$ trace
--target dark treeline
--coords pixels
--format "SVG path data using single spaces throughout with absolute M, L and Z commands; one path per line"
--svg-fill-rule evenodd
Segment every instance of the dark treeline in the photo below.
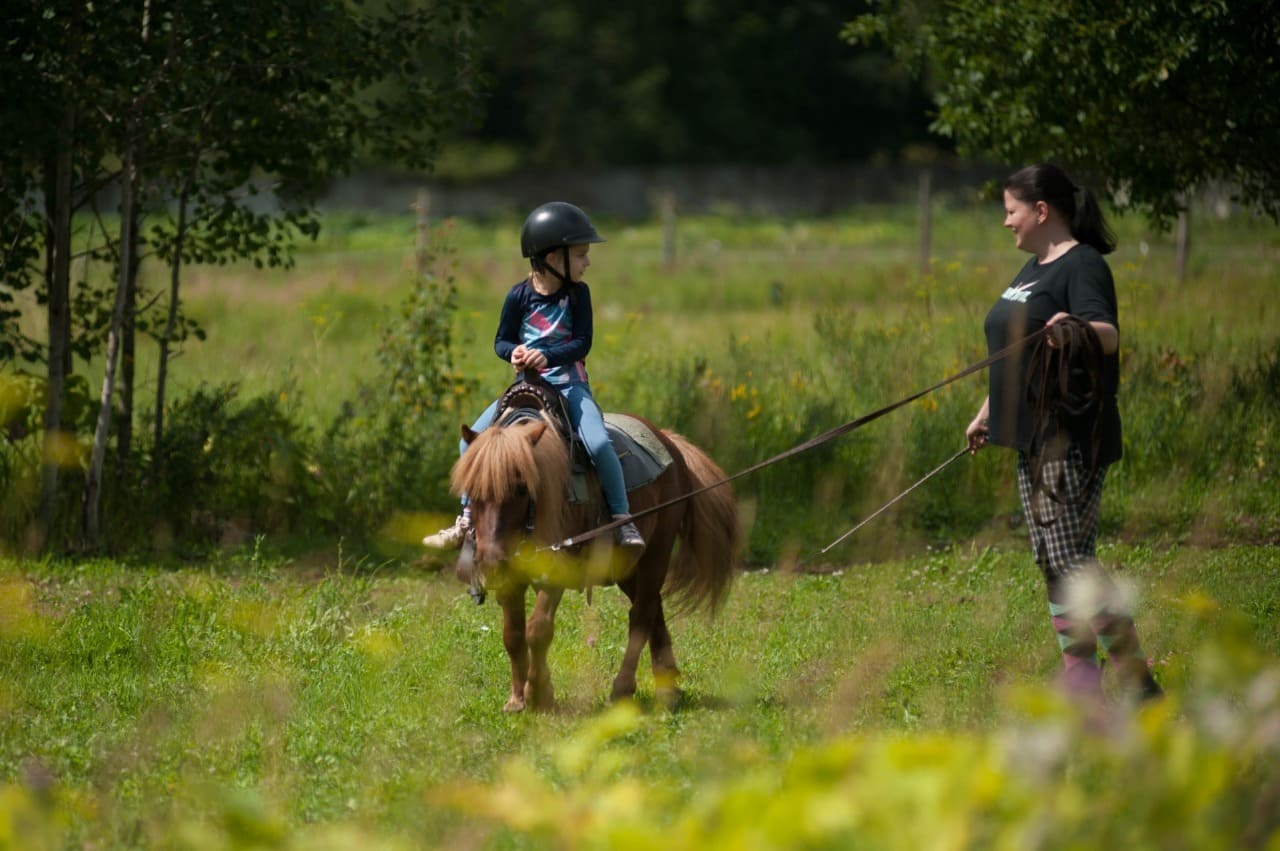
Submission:
M 492 83 L 480 119 L 464 132 L 466 138 L 510 147 L 521 167 L 548 168 L 670 164 L 792 164 L 893 160 L 909 146 L 947 144 L 929 131 L 930 101 L 923 84 L 885 50 L 850 44 L 840 38 L 843 25 L 866 5 L 807 0 L 783 3 L 760 0 L 616 0 L 604 9 L 592 0 L 507 0 L 503 12 L 487 21 L 487 63 Z

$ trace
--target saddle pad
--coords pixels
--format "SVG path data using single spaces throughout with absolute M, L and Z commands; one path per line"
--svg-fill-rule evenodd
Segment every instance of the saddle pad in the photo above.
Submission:
M 642 421 L 629 415 L 616 413 L 604 413 L 606 429 L 623 468 L 624 479 L 628 491 L 649 484 L 672 463 L 671 455 L 651 429 Z
M 628 492 L 649 484 L 672 464 L 672 456 L 649 427 L 637 418 L 625 414 L 603 413 L 606 430 L 622 467 L 625 486 Z M 591 501 L 584 476 L 590 461 L 580 443 L 575 442 L 575 456 L 574 475 L 571 482 L 571 502 L 580 503 Z

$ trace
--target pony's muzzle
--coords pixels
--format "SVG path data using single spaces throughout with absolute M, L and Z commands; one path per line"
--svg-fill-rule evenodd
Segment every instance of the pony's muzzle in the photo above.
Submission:
M 486 586 L 483 573 L 476 558 L 476 543 L 469 535 L 465 540 L 454 569 L 456 577 L 468 586 L 468 593 L 477 604 L 483 604 L 486 596 Z

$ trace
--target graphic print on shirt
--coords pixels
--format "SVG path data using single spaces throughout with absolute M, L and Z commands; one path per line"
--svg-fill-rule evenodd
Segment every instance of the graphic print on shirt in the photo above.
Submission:
M 1031 281 L 1013 286 L 1008 287 L 1001 296 L 1002 299 L 1018 303 L 1025 303 L 1030 295 L 1029 289 L 1039 283 L 1039 278 Z
M 534 302 L 530 307 L 522 323 L 521 338 L 526 346 L 543 351 L 566 342 L 572 339 L 572 315 L 567 294 L 554 302 Z M 587 378 L 584 363 L 578 361 L 571 364 L 549 367 L 541 371 L 542 376 L 553 384 L 562 384 L 572 381 L 585 382 Z

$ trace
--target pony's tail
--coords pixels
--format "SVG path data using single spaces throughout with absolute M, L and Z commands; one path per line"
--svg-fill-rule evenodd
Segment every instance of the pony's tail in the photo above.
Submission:
M 735 494 L 728 483 L 689 498 L 679 535 L 680 540 L 667 577 L 664 593 L 670 594 L 677 608 L 697 608 L 706 606 L 713 615 L 718 610 L 739 567 L 742 549 L 742 531 Z M 723 480 L 727 475 L 710 457 L 679 434 L 664 430 L 662 435 L 670 441 L 689 473 L 689 489 L 696 490 Z

